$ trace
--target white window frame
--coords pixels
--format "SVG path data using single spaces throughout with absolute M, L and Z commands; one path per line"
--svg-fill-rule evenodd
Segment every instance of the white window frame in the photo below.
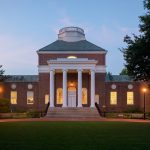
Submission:
M 17 91 L 11 91 L 10 94 L 10 100 L 11 104 L 17 104 Z M 13 95 L 14 94 L 16 95 Z
M 117 91 L 111 91 L 110 94 L 110 105 L 117 105 L 117 95 Z M 112 97 L 113 95 L 111 94 L 116 93 L 115 95 L 115 99 L 116 100 L 113 99 L 114 97 Z M 113 102 L 115 101 L 115 103 Z
M 27 104 L 30 105 L 34 104 L 34 92 L 32 91 L 27 91 Z M 29 100 L 32 101 L 32 103 L 30 102 L 29 101 Z M 31 95 L 29 95 L 30 92 Z M 31 100 L 30 99 L 31 97 Z
M 134 92 L 132 91 L 127 91 L 127 105 L 134 105 Z M 132 98 L 130 101 L 131 96 L 130 98 L 131 95 L 130 96 L 129 93 L 131 94 L 132 93 Z M 131 102 L 132 101 L 132 103 L 128 103 Z

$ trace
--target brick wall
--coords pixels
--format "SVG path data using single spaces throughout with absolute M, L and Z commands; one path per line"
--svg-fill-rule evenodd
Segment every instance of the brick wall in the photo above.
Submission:
M 85 58 L 94 59 L 98 61 L 98 64 L 96 65 L 105 65 L 105 54 L 38 54 L 39 58 L 38 62 L 39 60 L 39 65 L 47 65 L 47 61 L 50 59 L 65 58 L 67 58 L 69 56 L 76 56 L 78 58 Z

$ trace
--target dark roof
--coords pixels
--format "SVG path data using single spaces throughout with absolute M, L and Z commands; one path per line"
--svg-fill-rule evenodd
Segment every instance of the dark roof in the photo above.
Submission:
M 9 75 L 7 80 L 4 82 L 38 82 L 39 80 L 39 76 L 37 75 Z
M 37 75 L 10 75 L 9 78 L 4 82 L 38 82 L 39 80 L 39 76 Z M 126 75 L 106 75 L 105 81 L 108 82 L 132 82 L 133 80 L 132 78 Z
M 107 82 L 131 82 L 134 80 L 132 78 L 127 75 L 108 75 L 107 73 L 105 80 Z
M 56 40 L 56 41 L 38 50 L 41 51 L 107 51 L 102 48 L 86 40 L 79 41 L 75 42 L 68 42 L 60 40 Z

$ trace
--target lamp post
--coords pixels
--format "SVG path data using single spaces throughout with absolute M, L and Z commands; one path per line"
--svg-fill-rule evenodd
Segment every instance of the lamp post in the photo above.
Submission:
M 0 98 L 2 98 L 3 89 L 0 85 Z
M 145 94 L 147 90 L 146 88 L 143 88 L 144 98 L 144 121 L 146 119 L 145 106 Z

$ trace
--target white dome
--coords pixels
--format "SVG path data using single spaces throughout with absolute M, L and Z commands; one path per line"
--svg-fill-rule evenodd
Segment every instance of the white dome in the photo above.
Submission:
M 74 42 L 78 41 L 85 40 L 85 37 L 84 30 L 78 27 L 66 27 L 61 29 L 60 28 L 58 36 L 58 40 L 62 40 L 68 42 Z

